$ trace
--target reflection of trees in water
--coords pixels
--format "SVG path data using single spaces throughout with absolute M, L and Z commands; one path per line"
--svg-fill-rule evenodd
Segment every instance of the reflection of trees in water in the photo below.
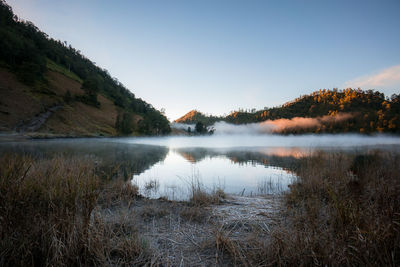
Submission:
M 234 152 L 230 152 L 225 155 L 232 161 L 239 164 L 259 164 L 267 166 L 278 167 L 287 170 L 294 170 L 299 164 L 299 158 L 291 156 L 266 155 L 262 153 L 258 152 L 247 152 L 238 151 Z
M 219 155 L 219 154 L 212 150 L 204 148 L 186 148 L 182 149 L 177 149 L 176 152 L 186 159 L 188 161 L 192 163 L 195 163 L 201 161 L 207 157 L 214 157 Z
M 184 148 L 182 149 L 176 149 L 176 152 L 190 162 L 194 163 L 199 162 L 203 160 L 208 157 L 210 158 L 215 157 L 224 157 L 230 159 L 233 163 L 246 165 L 249 164 L 260 164 L 266 166 L 278 167 L 287 170 L 293 170 L 299 166 L 300 158 L 294 155 L 293 156 L 288 153 L 284 156 L 266 153 L 257 151 L 233 150 L 208 149 L 204 148 Z
M 59 140 L 37 141 L 29 141 L 5 143 L 0 144 L 0 154 L 5 153 L 16 153 L 25 154 L 40 158 L 49 158 L 57 155 L 87 157 L 92 157 L 95 161 L 98 167 L 105 177 L 111 178 L 118 175 L 122 175 L 126 179 L 130 178 L 133 174 L 140 174 L 158 162 L 163 161 L 168 153 L 168 148 L 157 146 L 150 146 L 134 144 L 111 142 L 99 139 L 87 139 L 83 140 Z
M 263 148 L 261 149 L 253 148 L 233 150 L 225 149 L 188 148 L 176 149 L 175 151 L 192 163 L 200 162 L 206 158 L 220 157 L 227 158 L 236 164 L 243 165 L 261 165 L 282 168 L 282 169 L 296 174 L 307 158 L 312 157 L 318 157 L 330 155 L 331 153 L 335 154 L 340 153 L 354 157 L 366 154 L 373 154 L 379 151 L 391 151 L 392 147 L 384 147 L 367 147 L 355 149 L 336 149 L 332 148 L 315 150 L 313 151 L 305 149 L 293 148 Z
M 194 157 L 192 153 L 188 153 L 183 151 L 179 152 L 178 153 L 188 161 L 192 163 L 197 163 L 195 162 L 200 161 L 198 159 Z

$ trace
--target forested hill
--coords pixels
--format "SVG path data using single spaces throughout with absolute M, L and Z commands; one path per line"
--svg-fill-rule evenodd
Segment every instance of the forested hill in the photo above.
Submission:
M 57 134 L 88 135 L 165 134 L 170 132 L 169 122 L 163 114 L 144 101 L 138 98 L 105 70 L 98 66 L 65 42 L 52 39 L 30 22 L 20 20 L 12 11 L 5 1 L 0 0 L 0 131 L 31 131 Z
M 199 122 L 203 123 L 205 125 L 210 125 L 218 121 L 222 120 L 222 117 L 218 117 L 209 115 L 205 115 L 202 113 L 196 110 L 191 110 L 183 116 L 176 120 L 174 121 L 178 123 L 193 124 Z
M 218 120 L 236 124 L 241 124 L 268 121 L 276 121 L 280 119 L 307 118 L 317 118 L 319 122 L 318 127 L 295 127 L 284 130 L 288 133 L 301 132 L 357 132 L 366 133 L 381 132 L 400 133 L 400 95 L 395 94 L 390 97 L 386 98 L 383 93 L 371 90 L 365 91 L 359 89 L 329 90 L 323 89 L 300 97 L 290 102 L 283 104 L 282 106 L 260 110 L 242 111 L 244 110 L 235 111 L 225 117 L 219 117 Z M 210 125 L 215 121 L 215 117 L 202 117 L 200 122 Z M 177 122 L 184 123 L 196 123 L 196 120 L 185 121 L 188 116 L 184 116 Z

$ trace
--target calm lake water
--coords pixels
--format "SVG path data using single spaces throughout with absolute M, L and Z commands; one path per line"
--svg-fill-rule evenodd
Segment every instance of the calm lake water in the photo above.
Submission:
M 296 178 L 293 171 L 299 164 L 301 158 L 319 150 L 335 153 L 341 151 L 348 153 L 363 153 L 373 150 L 387 150 L 400 153 L 400 138 L 395 136 L 325 135 L 282 136 L 274 135 L 215 135 L 211 136 L 191 137 L 110 138 L 86 139 L 30 140 L 0 142 L 0 153 L 13 152 L 31 154 L 37 157 L 51 157 L 58 154 L 73 155 L 91 157 L 101 166 L 111 168 L 118 165 L 126 180 L 138 185 L 142 194 L 151 197 L 167 197 L 171 199 L 186 199 L 192 185 L 200 185 L 210 191 L 220 188 L 228 193 L 248 195 L 278 194 L 286 190 Z

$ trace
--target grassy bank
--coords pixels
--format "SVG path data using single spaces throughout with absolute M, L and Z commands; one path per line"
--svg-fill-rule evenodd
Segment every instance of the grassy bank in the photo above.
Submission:
M 209 222 L 210 213 L 205 206 L 219 202 L 219 198 L 224 196 L 222 191 L 206 193 L 199 182 L 192 186 L 193 191 L 190 202 L 177 202 L 164 199 L 156 200 L 147 199 L 139 195 L 137 187 L 124 180 L 124 174 L 119 172 L 119 166 L 103 168 L 90 157 L 74 157 L 58 156 L 47 158 L 7 154 L 0 157 L 0 266 L 44 266 L 109 265 L 162 265 L 167 261 L 169 265 L 176 265 L 180 256 L 174 247 L 162 245 L 165 241 L 177 243 L 172 238 L 172 232 L 181 235 L 176 226 L 187 234 L 199 224 L 210 233 L 204 236 L 204 232 L 195 232 L 208 240 L 212 234 Z M 192 249 L 183 243 L 181 249 Z
M 298 182 L 292 185 L 290 190 L 285 197 L 287 209 L 280 225 L 273 231 L 270 242 L 265 247 L 264 256 L 269 264 L 284 265 L 335 265 L 398 266 L 400 262 L 400 159 L 399 155 L 388 153 L 375 153 L 356 157 L 343 154 L 328 154 L 320 153 L 304 159 L 298 172 L 299 178 Z
M 358 156 L 340 153 L 317 153 L 311 156 L 303 158 L 296 172 L 298 179 L 278 201 L 268 196 L 253 200 L 246 198 L 227 196 L 220 188 L 208 193 L 198 179 L 191 182 L 191 193 L 189 202 L 170 201 L 166 199 L 151 200 L 138 195 L 138 188 L 123 180 L 123 174 L 118 175 L 117 167 L 108 174 L 88 157 L 73 157 L 57 156 L 51 159 L 12 155 L 3 155 L 0 160 L 0 266 L 40 265 L 166 265 L 171 266 L 184 265 L 260 266 L 295 265 L 371 265 L 397 266 L 400 261 L 400 155 L 388 153 L 377 153 Z M 280 207 L 270 209 L 272 204 Z
M 399 266 L 400 262 L 400 158 L 398 154 L 375 152 L 377 153 L 356 156 L 342 153 L 319 153 L 303 158 L 299 168 L 296 172 L 298 179 L 283 196 L 283 208 L 277 215 L 267 214 L 264 221 L 238 221 L 227 224 L 221 224 L 216 230 L 212 242 L 234 265 L 242 266 Z
M 62 266 L 67 265 L 138 264 L 147 262 L 150 257 L 150 253 L 139 238 L 134 226 L 127 224 L 119 224 L 118 219 L 111 221 L 106 221 L 98 213 L 99 203 L 112 204 L 136 197 L 134 188 L 127 187 L 126 183 L 116 182 L 104 185 L 97 174 L 92 160 L 81 158 L 73 158 L 57 157 L 49 160 L 44 158 L 40 160 L 25 156 L 6 155 L 0 158 L 0 237 L 0 265 L 9 266 L 20 266 L 45 265 Z

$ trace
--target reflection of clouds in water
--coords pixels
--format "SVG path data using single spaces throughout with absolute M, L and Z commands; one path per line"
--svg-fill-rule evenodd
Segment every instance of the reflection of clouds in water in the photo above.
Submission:
M 278 148 L 264 148 L 257 150 L 260 153 L 268 156 L 285 157 L 292 157 L 298 159 L 307 156 L 311 154 L 311 150 L 306 148 L 298 148 L 300 147 L 290 148 L 280 147 Z

